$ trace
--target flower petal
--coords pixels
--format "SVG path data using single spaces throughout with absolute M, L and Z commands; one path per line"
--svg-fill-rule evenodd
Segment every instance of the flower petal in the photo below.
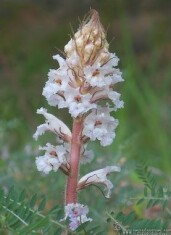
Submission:
M 79 226 L 84 223 L 90 221 L 92 221 L 92 219 L 87 217 L 87 215 L 89 211 L 88 207 L 82 204 L 76 203 L 70 203 L 72 204 L 67 204 L 65 207 L 65 216 L 63 220 L 62 221 L 67 219 L 68 217 L 69 221 L 69 226 L 72 231 L 76 230 L 78 227 Z
M 72 136 L 70 129 L 60 120 L 53 115 L 48 113 L 47 114 L 47 110 L 43 108 L 41 108 L 37 110 L 37 113 L 40 114 L 44 115 L 44 116 L 46 119 L 46 123 L 39 126 L 38 126 L 36 131 L 33 136 L 37 141 L 38 136 L 42 135 L 46 131 L 50 131 L 54 133 L 59 135 L 64 140 L 69 142 L 71 140 Z
M 108 166 L 102 169 L 97 170 L 87 174 L 80 179 L 78 185 L 78 189 L 82 189 L 89 185 L 98 183 L 102 184 L 106 186 L 106 198 L 109 198 L 111 193 L 111 189 L 113 188 L 113 185 L 111 181 L 107 179 L 107 175 L 111 173 L 112 172 L 120 172 L 120 167 L 116 166 Z

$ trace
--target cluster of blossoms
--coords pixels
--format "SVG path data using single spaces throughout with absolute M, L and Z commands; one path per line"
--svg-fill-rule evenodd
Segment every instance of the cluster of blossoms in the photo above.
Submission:
M 88 221 L 92 221 L 92 219 L 91 218 L 87 218 L 86 214 L 87 215 L 89 211 L 89 210 L 87 206 L 77 203 L 71 203 L 65 206 L 65 218 L 63 219 L 69 218 L 70 223 L 69 226 L 71 230 L 76 230 L 79 225 Z
M 36 139 L 46 131 L 50 131 L 57 135 L 58 145 L 54 146 L 49 143 L 44 147 L 40 147 L 40 150 L 44 150 L 45 154 L 36 158 L 37 169 L 43 173 L 48 174 L 52 170 L 56 172 L 59 168 L 68 178 L 66 190 L 65 218 L 69 218 L 71 230 L 75 230 L 80 224 L 92 219 L 87 218 L 88 208 L 82 205 L 77 202 L 77 192 L 91 184 L 102 184 L 106 186 L 106 197 L 110 196 L 111 189 L 114 185 L 107 178 L 108 174 L 115 171 L 120 171 L 120 168 L 116 166 L 109 166 L 102 169 L 91 172 L 84 176 L 79 181 L 79 163 L 89 163 L 93 158 L 93 152 L 87 149 L 87 144 L 90 139 L 92 141 L 99 140 L 102 146 L 110 145 L 115 137 L 115 130 L 118 124 L 118 120 L 111 116 L 111 112 L 123 107 L 123 101 L 120 100 L 120 94 L 113 90 L 116 83 L 123 81 L 120 70 L 116 68 L 119 60 L 115 54 L 108 51 L 109 46 L 107 42 L 105 32 L 99 20 L 98 14 L 95 10 L 91 10 L 90 16 L 85 20 L 73 37 L 64 48 L 65 59 L 58 55 L 52 57 L 59 62 L 59 69 L 51 69 L 48 75 L 48 79 L 43 90 L 43 94 L 51 106 L 59 107 L 57 109 L 67 108 L 73 120 L 73 126 L 72 131 L 60 120 L 53 115 L 48 113 L 46 109 L 42 108 L 37 110 L 37 114 L 41 114 L 45 117 L 46 122 L 38 127 L 34 137 Z

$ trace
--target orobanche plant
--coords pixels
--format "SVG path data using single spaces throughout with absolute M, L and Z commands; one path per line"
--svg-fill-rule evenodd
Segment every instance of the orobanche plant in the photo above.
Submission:
M 65 192 L 65 205 L 64 209 L 65 213 L 64 220 L 69 221 L 69 227 L 72 231 L 76 230 L 79 225 L 92 219 L 87 216 L 89 211 L 88 206 L 81 204 L 78 200 L 78 192 L 87 187 L 93 184 L 100 184 L 104 185 L 105 195 L 109 199 L 113 185 L 111 181 L 107 179 L 107 175 L 113 172 L 120 172 L 120 166 L 107 166 L 103 169 L 99 169 L 89 173 L 80 178 L 80 166 L 82 167 L 93 159 L 93 152 L 87 149 L 88 142 L 98 140 L 102 146 L 106 146 L 111 145 L 115 136 L 115 130 L 119 122 L 110 114 L 123 106 L 123 101 L 120 100 L 120 94 L 114 90 L 116 83 L 123 81 L 120 70 L 117 67 L 119 59 L 114 53 L 110 53 L 108 49 L 109 45 L 106 39 L 106 34 L 104 29 L 100 22 L 98 12 L 92 9 L 88 16 L 81 24 L 78 30 L 64 47 L 65 59 L 58 54 L 52 57 L 59 63 L 59 68 L 50 70 L 48 74 L 48 79 L 43 90 L 43 96 L 45 96 L 49 105 L 57 107 L 58 109 L 67 108 L 73 120 L 72 132 L 63 122 L 53 115 L 48 113 L 46 109 L 42 108 L 38 109 L 36 113 L 44 115 L 46 122 L 37 127 L 34 137 L 36 139 L 47 131 L 53 132 L 58 137 L 56 146 L 49 143 L 39 149 L 45 151 L 44 155 L 36 157 L 36 164 L 38 171 L 47 174 L 51 171 L 56 171 L 60 170 L 67 176 L 67 180 Z

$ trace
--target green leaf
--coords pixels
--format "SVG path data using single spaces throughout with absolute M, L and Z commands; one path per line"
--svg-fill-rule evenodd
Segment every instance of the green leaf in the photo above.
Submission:
M 42 211 L 45 207 L 46 203 L 46 199 L 44 195 L 43 198 L 38 207 L 38 211 Z
M 31 211 L 29 211 L 27 215 L 26 213 L 25 220 L 25 221 L 30 222 L 32 218 L 32 216 L 35 214 Z
M 147 187 L 144 187 L 144 196 L 147 197 L 148 195 L 148 191 Z
M 14 186 L 12 186 L 9 190 L 8 194 L 6 198 L 6 203 L 9 203 L 10 201 L 10 199 L 16 198 L 16 196 L 14 190 Z
M 63 229 L 62 228 L 58 228 L 54 233 L 54 235 L 57 235 L 62 234 Z
M 142 198 L 138 200 L 136 204 L 137 205 L 141 204 L 144 200 L 144 198 Z
M 135 219 L 135 212 L 131 211 L 133 212 L 131 212 L 126 216 L 125 220 L 125 224 L 128 225 L 132 223 Z
M 112 217 L 113 215 L 114 217 L 115 213 L 113 211 L 110 213 Z
M 167 206 L 168 202 L 168 200 L 164 200 L 164 202 L 162 203 L 162 207 L 164 210 Z
M 9 227 L 13 229 L 18 229 L 16 228 L 22 225 L 20 221 L 18 219 L 14 219 L 13 222 L 12 220 L 10 224 L 9 222 Z
M 151 198 L 147 204 L 146 208 L 150 208 L 153 204 L 153 201 L 155 200 L 152 199 Z
M 161 200 L 159 199 L 157 199 L 153 201 L 152 206 L 153 206 L 157 205 L 161 203 Z
M 33 223 L 29 225 L 29 226 L 24 228 L 23 232 L 30 234 L 30 232 L 34 231 L 32 230 L 37 230 L 41 228 L 42 228 L 48 224 L 49 220 L 49 218 L 47 217 L 44 218 L 37 221 L 33 221 Z
M 156 193 L 155 189 L 154 187 L 151 191 L 151 194 L 154 198 L 156 194 Z
M 4 192 L 1 188 L 0 190 L 0 201 L 1 203 L 4 199 Z
M 119 220 L 122 220 L 123 216 L 124 216 L 122 212 L 119 212 L 116 217 L 118 221 Z
M 25 189 L 20 193 L 19 197 L 19 201 L 22 202 L 23 202 L 26 196 L 26 190 Z
M 108 223 L 112 222 L 111 221 L 111 218 L 107 218 L 106 221 Z
M 30 207 L 33 208 L 34 208 L 35 205 L 37 200 L 37 194 L 34 194 L 31 199 L 29 205 L 30 203 Z

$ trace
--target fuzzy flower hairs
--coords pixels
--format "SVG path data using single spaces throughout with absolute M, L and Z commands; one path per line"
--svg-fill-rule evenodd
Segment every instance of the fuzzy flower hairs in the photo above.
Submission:
M 79 177 L 80 163 L 84 164 L 90 162 L 93 158 L 93 152 L 87 149 L 88 142 L 98 140 L 102 146 L 106 146 L 110 145 L 115 137 L 115 130 L 118 125 L 118 120 L 111 116 L 111 112 L 123 107 L 123 101 L 120 100 L 120 94 L 114 91 L 115 84 L 119 82 L 123 81 L 120 70 L 117 67 L 119 60 L 114 53 L 108 51 L 109 45 L 106 39 L 106 35 L 103 27 L 100 22 L 98 12 L 92 9 L 87 18 L 80 26 L 78 30 L 64 48 L 65 59 L 58 55 L 52 57 L 59 62 L 59 69 L 51 69 L 48 74 L 48 79 L 43 90 L 43 94 L 46 98 L 49 104 L 59 109 L 63 108 L 67 108 L 73 120 L 72 132 L 63 122 L 53 115 L 48 113 L 46 109 L 42 108 L 37 110 L 37 114 L 42 114 L 45 118 L 45 123 L 38 126 L 34 138 L 36 139 L 47 131 L 52 132 L 57 135 L 58 144 L 54 145 L 48 143 L 39 149 L 45 151 L 44 155 L 36 157 L 36 164 L 38 171 L 47 174 L 52 170 L 56 172 L 59 168 L 67 177 L 67 181 L 65 195 L 65 219 L 69 219 L 69 228 L 74 231 L 80 224 L 93 219 L 87 217 L 88 211 L 88 207 L 83 205 L 78 202 L 77 192 L 93 184 L 102 184 L 105 188 L 107 198 L 110 197 L 111 190 L 113 186 L 112 182 L 107 179 L 108 175 L 113 172 L 120 172 L 119 166 L 108 166 L 103 169 L 96 170 L 80 178 Z

